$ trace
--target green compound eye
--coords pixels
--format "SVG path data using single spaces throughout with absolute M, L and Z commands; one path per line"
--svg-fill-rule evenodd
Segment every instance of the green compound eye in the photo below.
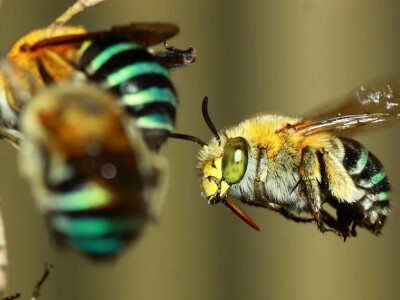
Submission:
M 247 167 L 248 159 L 248 149 L 247 144 L 245 139 L 241 137 L 237 137 L 229 140 L 225 146 L 222 161 L 222 175 L 226 182 L 233 184 L 240 181 L 244 175 Z

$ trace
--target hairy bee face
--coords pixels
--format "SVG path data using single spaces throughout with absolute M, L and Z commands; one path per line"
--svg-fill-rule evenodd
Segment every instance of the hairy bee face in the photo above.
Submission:
M 243 129 L 242 125 L 231 130 L 227 130 L 215 136 L 208 145 L 203 144 L 203 150 L 200 151 L 199 158 L 202 163 L 199 167 L 201 171 L 201 184 L 203 196 L 207 198 L 210 204 L 214 205 L 220 201 L 235 214 L 256 230 L 260 230 L 251 218 L 235 203 L 234 199 L 238 199 L 247 202 L 247 199 L 252 199 L 254 194 L 254 187 L 257 148 Z
M 214 199 L 221 196 L 222 174 L 222 163 L 223 147 L 213 138 L 208 145 L 203 148 L 199 153 L 199 158 L 201 163 L 199 166 L 201 173 L 201 179 L 202 195 L 209 200 L 210 203 L 213 203 Z M 224 181 L 225 193 L 229 187 L 229 185 Z
M 208 199 L 211 204 L 217 203 L 220 199 L 226 195 L 231 186 L 239 183 L 243 178 L 247 170 L 249 154 L 249 146 L 245 138 L 238 136 L 240 137 L 224 138 L 219 142 L 214 139 L 200 152 L 201 161 L 205 162 L 200 166 L 202 174 L 202 180 L 201 184 L 204 196 Z

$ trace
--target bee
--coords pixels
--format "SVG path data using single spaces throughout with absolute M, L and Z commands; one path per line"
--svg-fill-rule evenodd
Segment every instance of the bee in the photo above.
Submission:
M 71 248 L 95 259 L 113 258 L 140 235 L 148 221 L 157 216 L 165 189 L 165 161 L 146 147 L 138 128 L 127 124 L 126 114 L 119 105 L 114 95 L 94 85 L 81 83 L 69 83 L 65 82 L 40 90 L 34 98 L 28 102 L 21 116 L 21 130 L 24 137 L 20 143 L 19 160 L 21 173 L 28 181 L 39 206 L 56 241 L 59 245 Z
M 339 106 L 317 116 L 305 118 L 288 117 L 280 114 L 260 114 L 250 118 L 233 127 L 218 132 L 210 119 L 207 108 L 208 98 L 203 101 L 203 118 L 214 135 L 208 144 L 195 137 L 181 134 L 171 134 L 172 137 L 194 141 L 204 147 L 199 153 L 202 195 L 213 205 L 221 202 L 256 230 L 260 230 L 258 226 L 234 201 L 238 200 L 248 205 L 267 208 L 297 222 L 315 222 L 321 232 L 330 231 L 344 238 L 357 235 L 356 226 L 363 227 L 376 235 L 380 233 L 390 209 L 390 184 L 380 161 L 360 143 L 349 137 L 358 130 L 392 123 L 399 120 L 400 112 L 400 83 L 397 77 L 393 75 L 376 82 L 364 85 L 353 92 L 351 96 Z M 326 204 L 336 209 L 336 216 L 332 216 L 326 209 Z
M 93 82 L 116 95 L 119 102 L 126 110 L 131 118 L 131 122 L 136 124 L 141 130 L 146 143 L 151 150 L 157 151 L 166 140 L 169 134 L 173 129 L 178 101 L 175 88 L 170 78 L 170 70 L 178 69 L 194 62 L 197 56 L 197 50 L 191 47 L 186 50 L 181 50 L 165 44 L 166 51 L 153 53 L 146 48 L 163 42 L 177 34 L 180 30 L 176 25 L 168 23 L 134 23 L 122 26 L 114 26 L 109 30 L 93 32 L 87 32 L 82 26 L 66 26 L 65 23 L 75 15 L 84 10 L 83 0 L 78 0 L 75 6 L 69 9 L 48 27 L 33 31 L 18 40 L 11 48 L 7 56 L 7 60 L 18 67 L 21 72 L 14 72 L 13 76 L 19 79 L 24 85 L 25 89 L 29 90 L 30 85 L 24 73 L 28 71 L 42 87 L 68 80 Z M 5 127 L 14 129 L 18 127 L 18 117 L 23 105 L 3 72 L 0 77 L 0 111 Z M 88 0 L 94 4 L 98 4 L 99 0 Z M 80 9 L 73 9 L 77 4 Z

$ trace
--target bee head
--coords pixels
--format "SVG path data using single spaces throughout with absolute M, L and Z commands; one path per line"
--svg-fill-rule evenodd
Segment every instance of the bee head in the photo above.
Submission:
M 220 147 L 214 143 L 210 143 L 207 148 L 200 152 L 200 159 L 205 162 L 201 165 L 203 195 L 208 199 L 211 204 L 215 204 L 219 202 L 219 199 L 225 196 L 231 185 L 238 183 L 243 177 L 247 169 L 248 155 L 248 146 L 246 140 L 241 137 L 236 137 L 228 140 L 224 145 L 224 147 Z
M 253 228 L 258 231 L 260 230 L 253 220 L 235 203 L 234 198 L 229 196 L 228 193 L 231 186 L 240 182 L 246 173 L 248 161 L 248 144 L 243 137 L 234 137 L 224 142 L 225 138 L 220 139 L 221 146 L 215 138 L 200 152 L 200 160 L 204 163 L 200 166 L 202 178 L 201 183 L 203 197 L 208 198 L 208 202 L 212 205 L 222 202 L 227 207 L 240 218 Z
M 206 163 L 201 166 L 202 172 L 202 182 L 203 194 L 209 201 L 212 204 L 218 203 L 221 198 L 225 196 L 231 185 L 240 182 L 246 172 L 248 159 L 248 145 L 245 139 L 240 136 L 229 138 L 224 135 L 221 137 L 211 119 L 208 112 L 208 98 L 204 97 L 202 104 L 202 113 L 205 121 L 214 136 L 210 143 L 200 152 L 200 160 Z
M 202 104 L 202 112 L 204 120 L 214 136 L 208 145 L 196 137 L 182 134 L 171 134 L 170 137 L 192 141 L 202 146 L 203 149 L 199 152 L 202 194 L 212 206 L 220 202 L 224 203 L 228 208 L 258 232 L 260 229 L 234 201 L 234 199 L 228 196 L 228 192 L 231 186 L 240 182 L 246 173 L 248 162 L 249 146 L 245 139 L 239 136 L 231 138 L 220 136 L 208 113 L 208 98 L 204 97 Z

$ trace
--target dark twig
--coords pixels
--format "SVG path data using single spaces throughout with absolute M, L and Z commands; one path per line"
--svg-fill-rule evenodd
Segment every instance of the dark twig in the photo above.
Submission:
M 12 300 L 17 299 L 21 297 L 21 294 L 20 293 L 16 293 L 16 294 L 11 295 L 4 298 L 1 298 L 0 300 Z
M 48 277 L 53 266 L 51 264 L 47 263 L 45 265 L 45 270 L 41 278 L 36 284 L 34 287 L 34 290 L 33 290 L 31 299 L 34 300 L 38 299 L 40 296 L 40 290 L 42 286 L 42 285 Z

